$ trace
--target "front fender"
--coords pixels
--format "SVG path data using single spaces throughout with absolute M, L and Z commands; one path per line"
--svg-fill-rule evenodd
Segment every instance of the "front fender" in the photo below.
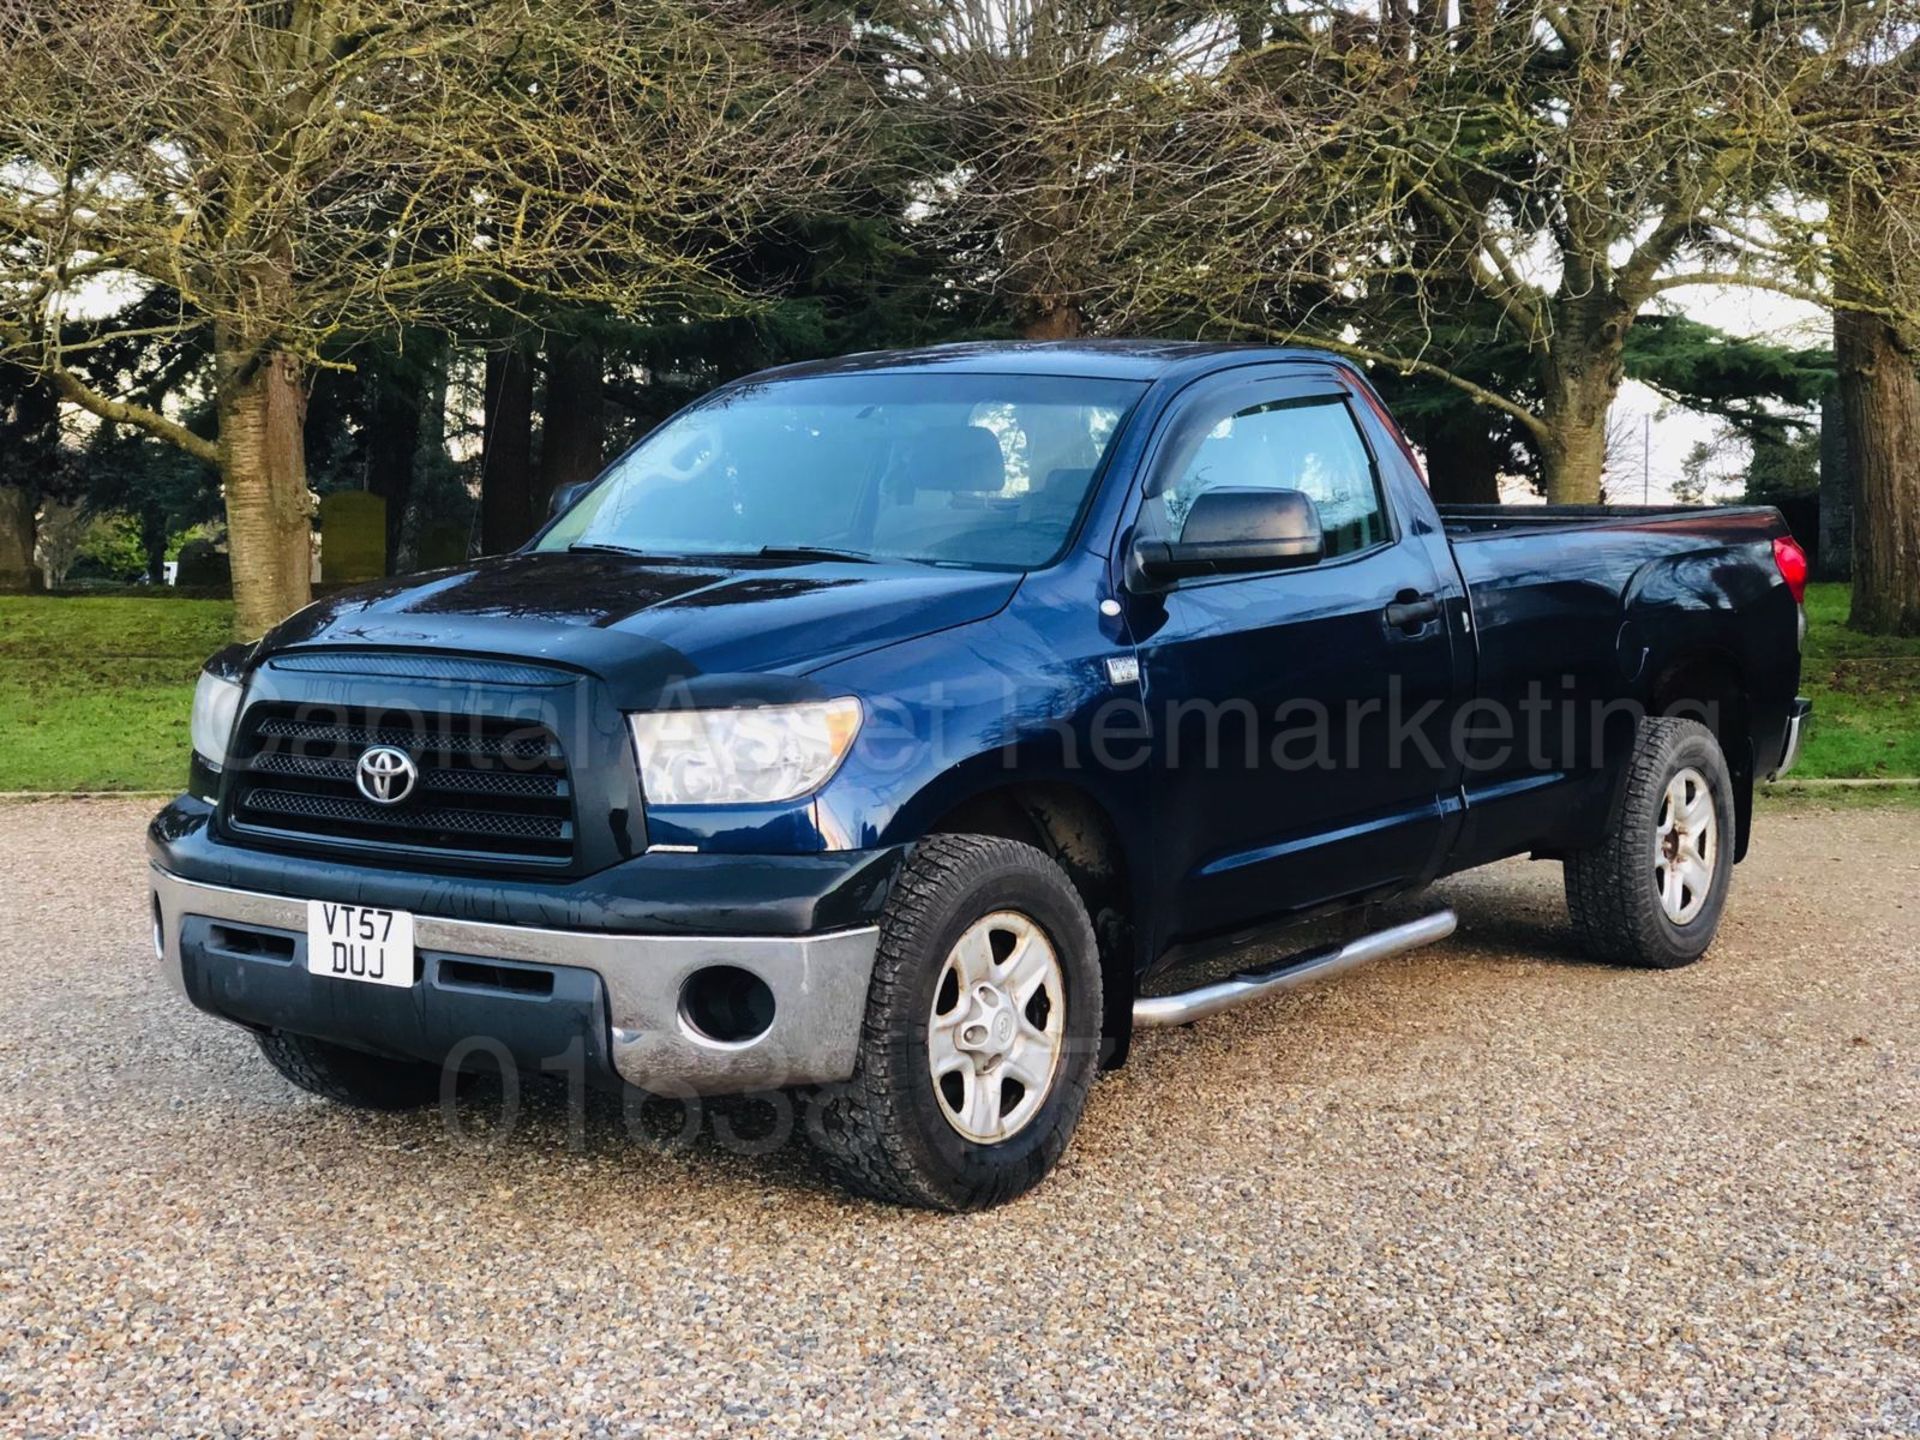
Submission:
M 1015 785 L 1060 784 L 1085 792 L 1124 828 L 1147 823 L 1149 739 L 1137 686 L 1113 683 L 1105 661 L 1132 648 L 1090 604 L 1084 617 L 1044 604 L 1036 613 L 1018 605 L 987 621 L 872 654 L 816 677 L 864 696 L 869 720 L 848 762 L 818 798 L 823 815 L 858 847 L 907 843 L 930 831 L 943 816 L 982 794 Z

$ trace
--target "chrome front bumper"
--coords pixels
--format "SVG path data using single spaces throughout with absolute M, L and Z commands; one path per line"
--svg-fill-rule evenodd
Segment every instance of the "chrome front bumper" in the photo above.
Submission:
M 604 986 L 611 1029 L 609 1058 L 622 1081 L 652 1093 L 670 1095 L 735 1093 L 848 1079 L 853 1070 L 879 934 L 873 926 L 805 936 L 618 935 L 509 926 L 416 914 L 417 951 L 592 971 Z M 156 865 L 150 867 L 155 910 L 155 949 L 174 990 L 185 994 L 181 939 L 183 919 L 193 917 L 286 932 L 298 937 L 296 958 L 303 965 L 308 900 L 188 882 Z M 774 1022 L 753 1039 L 725 1043 L 705 1036 L 688 1022 L 681 1003 L 685 982 L 694 972 L 713 965 L 738 966 L 763 980 L 774 997 Z M 352 981 L 321 980 L 322 985 L 355 985 Z

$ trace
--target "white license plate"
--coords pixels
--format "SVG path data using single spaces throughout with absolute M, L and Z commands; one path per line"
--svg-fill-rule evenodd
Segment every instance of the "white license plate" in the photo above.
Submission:
M 415 978 L 414 918 L 410 912 L 309 900 L 307 922 L 307 968 L 314 975 L 392 986 L 410 986 Z

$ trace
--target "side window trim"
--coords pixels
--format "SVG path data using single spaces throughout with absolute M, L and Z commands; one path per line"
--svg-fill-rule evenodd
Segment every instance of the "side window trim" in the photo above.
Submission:
M 1381 541 L 1353 554 L 1371 554 L 1384 547 L 1400 543 L 1405 537 L 1393 500 L 1392 489 L 1368 425 L 1356 409 L 1359 399 L 1350 384 L 1341 384 L 1341 400 L 1354 434 L 1367 457 L 1380 509 L 1385 534 Z
M 1347 399 L 1347 389 L 1333 376 L 1241 376 L 1228 371 L 1215 383 L 1200 382 L 1174 400 L 1157 424 L 1142 465 L 1142 481 L 1135 499 L 1142 501 L 1159 493 L 1169 460 L 1168 449 L 1178 432 L 1196 411 L 1224 400 L 1230 407 L 1223 414 L 1232 414 L 1261 405 L 1309 402 L 1316 399 Z

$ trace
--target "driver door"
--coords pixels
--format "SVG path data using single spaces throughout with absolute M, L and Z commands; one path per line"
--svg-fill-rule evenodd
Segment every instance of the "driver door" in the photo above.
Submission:
M 1455 703 L 1454 669 L 1443 606 L 1418 624 L 1408 622 L 1408 605 L 1438 595 L 1439 581 L 1425 547 L 1401 534 L 1347 390 L 1327 377 L 1233 379 L 1202 387 L 1171 417 L 1150 466 L 1134 534 L 1174 540 L 1195 495 L 1213 487 L 1298 489 L 1309 495 L 1320 517 L 1325 548 L 1318 563 L 1286 570 L 1182 580 L 1160 594 L 1131 594 L 1130 612 L 1154 739 L 1153 815 L 1170 867 L 1169 940 L 1227 930 L 1398 887 L 1425 873 L 1444 835 L 1442 796 L 1452 783 L 1445 739 Z M 1407 718 L 1419 716 L 1434 753 L 1407 738 Z

